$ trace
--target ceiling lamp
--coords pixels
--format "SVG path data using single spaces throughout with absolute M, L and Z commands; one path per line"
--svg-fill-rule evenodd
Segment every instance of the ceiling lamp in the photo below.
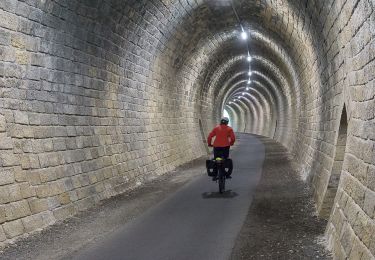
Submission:
M 244 31 L 241 32 L 241 37 L 243 40 L 247 40 L 248 36 L 246 32 Z

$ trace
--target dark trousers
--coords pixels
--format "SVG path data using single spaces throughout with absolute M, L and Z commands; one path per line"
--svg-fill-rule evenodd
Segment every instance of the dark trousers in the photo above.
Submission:
M 214 147 L 213 152 L 214 150 L 214 158 L 221 157 L 223 157 L 225 159 L 229 158 L 229 156 L 230 146 L 226 147 Z

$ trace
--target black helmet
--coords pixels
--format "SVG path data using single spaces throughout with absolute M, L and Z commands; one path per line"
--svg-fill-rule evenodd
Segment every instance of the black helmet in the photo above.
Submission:
M 229 118 L 227 117 L 222 117 L 220 121 L 220 124 L 225 124 L 226 126 L 229 122 Z

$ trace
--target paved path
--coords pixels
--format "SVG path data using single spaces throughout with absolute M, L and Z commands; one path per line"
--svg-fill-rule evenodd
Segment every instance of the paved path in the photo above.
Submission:
M 221 195 L 217 193 L 218 188 L 216 183 L 209 180 L 207 176 L 199 177 L 183 187 L 169 197 L 146 212 L 135 220 L 130 222 L 110 236 L 85 250 L 77 253 L 74 259 L 122 259 L 139 260 L 176 259 L 180 260 L 187 259 L 197 260 L 202 259 L 229 259 L 234 244 L 244 222 L 255 191 L 256 186 L 260 179 L 262 166 L 264 158 L 264 146 L 258 139 L 249 135 L 239 135 L 238 145 L 231 153 L 234 163 L 233 179 L 227 182 L 227 194 Z

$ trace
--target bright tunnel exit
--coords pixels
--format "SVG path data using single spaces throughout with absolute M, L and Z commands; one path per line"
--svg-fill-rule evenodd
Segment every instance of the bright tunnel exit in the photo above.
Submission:
M 231 126 L 232 126 L 231 122 L 231 118 L 227 110 L 225 108 L 223 112 L 223 117 L 225 117 L 229 118 L 229 122 L 228 125 Z

